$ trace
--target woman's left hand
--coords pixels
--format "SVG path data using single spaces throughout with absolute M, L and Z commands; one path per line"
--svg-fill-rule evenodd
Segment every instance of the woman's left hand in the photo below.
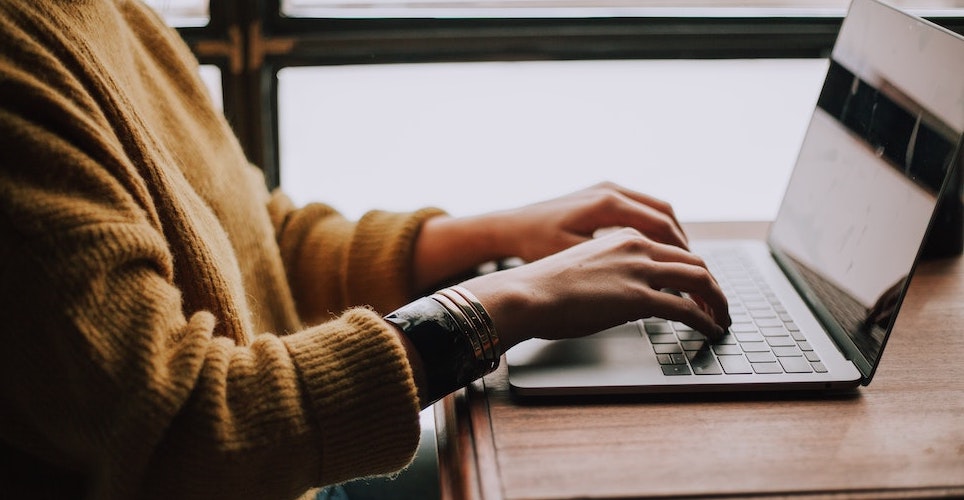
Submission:
M 418 290 L 422 290 L 469 270 L 484 262 L 517 256 L 530 263 L 593 238 L 597 231 L 609 228 L 626 227 L 634 228 L 653 241 L 687 249 L 687 239 L 670 205 L 662 200 L 607 182 L 557 198 L 517 208 L 466 218 L 439 217 L 426 222 L 417 242 L 415 258 L 415 284 Z
M 673 245 L 687 250 L 687 239 L 669 203 L 612 183 L 602 183 L 558 198 L 495 214 L 502 217 L 501 230 L 510 254 L 526 261 L 533 261 L 558 252 L 594 237 L 597 231 L 610 228 L 632 227 L 655 242 Z

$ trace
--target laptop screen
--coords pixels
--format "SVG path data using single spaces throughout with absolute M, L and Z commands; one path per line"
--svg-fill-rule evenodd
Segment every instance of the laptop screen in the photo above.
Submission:
M 964 123 L 964 39 L 871 0 L 855 0 L 842 26 L 832 54 L 828 73 L 783 201 L 768 238 L 772 251 L 847 355 L 852 358 L 867 379 L 873 374 L 931 220 L 945 179 L 961 162 L 960 144 Z

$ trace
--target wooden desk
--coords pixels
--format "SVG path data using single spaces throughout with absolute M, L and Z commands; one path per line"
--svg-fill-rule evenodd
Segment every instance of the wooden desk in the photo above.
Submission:
M 797 395 L 702 397 L 643 397 L 618 400 L 556 402 L 552 404 L 521 404 L 510 398 L 505 366 L 458 395 L 448 397 L 436 410 L 443 497 L 461 499 L 535 499 L 566 498 L 803 496 L 861 498 L 964 496 L 964 258 L 927 262 L 918 270 L 872 384 L 847 397 L 818 397 Z M 694 237 L 733 235 L 761 237 L 766 224 L 691 225 L 689 232 Z

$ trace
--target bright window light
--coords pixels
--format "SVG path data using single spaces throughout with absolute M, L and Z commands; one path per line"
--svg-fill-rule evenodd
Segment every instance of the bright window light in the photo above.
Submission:
M 689 221 L 771 220 L 775 215 L 828 65 L 825 60 L 810 60 L 682 60 L 465 63 L 288 68 L 279 73 L 280 163 L 282 188 L 298 202 L 326 201 L 353 218 L 370 209 L 408 210 L 436 205 L 460 216 L 540 201 L 607 179 L 673 202 L 681 219 Z

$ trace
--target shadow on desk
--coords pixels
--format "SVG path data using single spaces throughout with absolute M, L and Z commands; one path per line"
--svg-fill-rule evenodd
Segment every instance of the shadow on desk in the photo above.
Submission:
M 684 404 L 722 402 L 781 401 L 848 400 L 861 398 L 860 389 L 848 389 L 846 390 L 824 391 L 805 390 L 797 391 L 745 391 L 676 393 L 670 394 L 634 394 L 575 396 L 520 396 L 509 391 L 509 396 L 513 404 L 521 406 L 561 406 L 636 405 L 662 403 Z

